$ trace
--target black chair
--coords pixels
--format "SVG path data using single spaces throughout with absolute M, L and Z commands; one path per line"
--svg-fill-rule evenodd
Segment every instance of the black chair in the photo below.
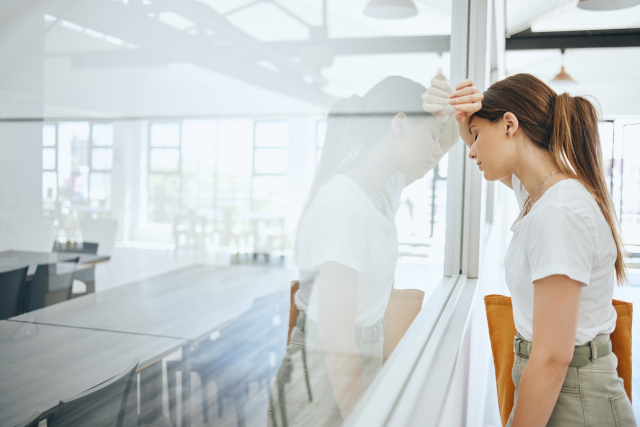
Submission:
M 122 427 L 124 419 L 126 404 L 136 370 L 140 360 L 136 358 L 133 362 L 124 372 L 113 378 L 72 398 L 60 401 L 48 425 L 50 427 Z
M 22 268 L 6 272 L 0 273 L 0 320 L 8 319 L 8 318 L 16 316 L 22 313 L 23 305 L 25 281 L 27 275 L 28 267 L 29 266 Z
M 99 243 L 85 242 L 73 242 L 75 243 L 67 242 L 65 243 L 54 241 L 52 252 L 63 253 L 67 252 L 74 253 L 80 253 L 96 255 L 99 247 Z M 76 297 L 95 292 L 95 266 L 84 268 L 75 272 L 74 280 L 78 280 L 84 283 L 86 288 L 84 292 L 73 293 L 71 297 Z
M 97 254 L 99 244 L 90 242 L 66 242 L 66 243 L 55 241 L 53 245 L 52 252 L 69 252 L 78 253 L 93 254 Z
M 16 426 L 17 427 L 38 427 L 40 420 L 41 413 L 40 412 L 36 412 L 24 421 Z
M 277 292 L 255 299 L 250 309 L 236 319 L 228 326 L 220 331 L 220 337 L 215 340 L 203 340 L 190 354 L 191 370 L 200 376 L 202 385 L 202 404 L 204 421 L 208 424 L 208 394 L 207 387 L 209 382 L 215 382 L 218 387 L 218 416 L 223 417 L 223 400 L 228 397 L 234 400 L 239 427 L 244 427 L 245 423 L 244 406 L 250 383 L 268 381 L 275 377 L 280 362 L 286 350 L 286 336 L 288 324 L 289 305 L 289 295 L 285 292 Z M 176 372 L 184 369 L 181 361 L 167 361 L 167 369 L 169 400 L 169 411 L 173 424 L 177 426 L 175 418 L 177 396 L 176 385 Z M 276 364 L 271 364 L 272 353 L 275 353 Z M 266 390 L 270 393 L 268 382 Z
M 26 282 L 24 304 L 24 312 L 28 312 L 42 308 L 53 304 L 71 299 L 73 278 L 79 257 L 73 259 L 62 262 L 38 265 L 32 280 L 30 282 Z

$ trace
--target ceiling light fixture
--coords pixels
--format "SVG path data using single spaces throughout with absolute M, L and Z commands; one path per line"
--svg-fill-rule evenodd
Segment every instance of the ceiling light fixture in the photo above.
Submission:
M 412 17 L 418 14 L 418 10 L 415 4 L 412 0 L 370 0 L 366 6 L 363 12 L 364 15 L 374 18 L 383 19 L 400 19 Z
M 578 4 L 578 8 L 586 10 L 597 11 L 601 11 L 616 10 L 628 8 L 640 5 L 640 0 L 580 0 Z
M 565 49 L 561 49 L 561 58 L 562 56 L 561 65 L 561 70 L 551 81 L 551 83 L 566 85 L 571 85 L 579 83 L 569 75 L 565 70 L 564 61 L 564 57 Z

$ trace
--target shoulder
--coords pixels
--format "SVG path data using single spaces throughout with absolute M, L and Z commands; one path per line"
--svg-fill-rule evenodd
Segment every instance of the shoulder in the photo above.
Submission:
M 321 187 L 309 206 L 305 216 L 305 220 L 309 219 L 312 223 L 317 224 L 328 218 L 335 219 L 340 217 L 343 222 L 351 219 L 364 218 L 367 213 L 366 197 L 353 180 L 346 176 L 337 174 Z
M 530 213 L 531 217 L 530 223 L 533 229 L 553 229 L 561 235 L 570 232 L 574 233 L 579 231 L 586 232 L 592 236 L 594 243 L 598 243 L 598 225 L 604 218 L 595 200 L 591 194 L 578 180 L 568 179 L 559 182 L 549 189 L 538 202 L 534 210 Z

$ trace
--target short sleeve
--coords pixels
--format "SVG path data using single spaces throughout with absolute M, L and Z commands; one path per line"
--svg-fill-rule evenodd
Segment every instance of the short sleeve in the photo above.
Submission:
M 310 265 L 318 266 L 329 260 L 361 272 L 364 258 L 367 253 L 369 237 L 366 214 L 362 206 L 349 199 L 341 199 L 314 216 L 315 224 L 306 224 L 309 230 L 313 230 L 305 237 L 309 239 L 307 246 L 309 250 L 308 254 Z
M 520 209 L 523 209 L 525 201 L 529 195 L 524 186 L 514 173 L 512 176 L 512 187 L 516 196 L 517 201 Z
M 595 242 L 595 238 L 591 229 L 581 217 L 566 207 L 558 206 L 549 206 L 531 214 L 530 226 L 528 232 L 526 249 L 531 271 L 531 280 L 535 281 L 553 275 L 565 275 L 572 279 L 580 282 L 584 285 L 588 285 L 594 260 L 597 253 Z

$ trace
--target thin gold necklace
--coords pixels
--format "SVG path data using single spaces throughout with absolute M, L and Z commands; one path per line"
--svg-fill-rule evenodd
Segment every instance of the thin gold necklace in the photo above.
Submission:
M 533 198 L 530 197 L 529 199 L 523 208 L 523 212 L 524 212 L 521 216 L 521 217 L 527 214 L 530 210 L 532 206 L 537 200 L 538 195 L 540 192 L 542 188 L 545 181 L 550 177 L 558 173 L 560 173 L 560 171 L 555 171 L 551 173 L 542 178 L 542 180 L 541 180 L 537 191 Z

